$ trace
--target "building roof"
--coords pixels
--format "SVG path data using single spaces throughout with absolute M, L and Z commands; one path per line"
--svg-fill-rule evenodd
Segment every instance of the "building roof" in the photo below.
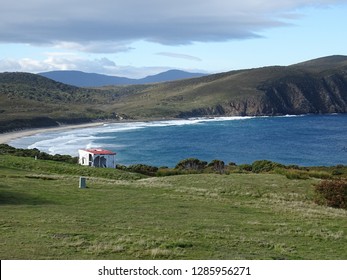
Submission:
M 93 154 L 102 155 L 115 155 L 117 154 L 111 151 L 99 148 L 92 148 L 90 149 L 83 149 L 83 150 Z

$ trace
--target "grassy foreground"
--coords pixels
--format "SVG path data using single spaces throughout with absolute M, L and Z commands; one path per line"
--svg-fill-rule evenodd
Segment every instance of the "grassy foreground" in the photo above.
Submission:
M 148 177 L 116 170 L 105 170 L 82 167 L 70 164 L 10 156 L 0 156 L 0 259 L 7 259 L 347 259 L 347 211 L 320 206 L 313 203 L 313 186 L 319 179 L 291 180 L 282 174 L 232 174 L 228 175 L 206 174 L 181 175 L 166 177 Z M 88 176 L 86 189 L 78 189 L 78 179 L 80 175 Z

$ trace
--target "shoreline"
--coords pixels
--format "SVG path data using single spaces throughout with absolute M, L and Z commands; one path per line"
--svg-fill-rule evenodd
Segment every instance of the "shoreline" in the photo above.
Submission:
M 173 118 L 169 119 L 163 118 L 145 118 L 143 119 L 136 119 L 114 120 L 106 120 L 102 122 L 101 121 L 84 123 L 72 125 L 62 125 L 55 127 L 32 128 L 2 133 L 0 133 L 0 144 L 7 144 L 11 141 L 16 139 L 34 135 L 36 134 L 49 132 L 56 131 L 64 131 L 76 129 L 102 126 L 106 124 L 117 123 L 121 123 L 144 122 L 159 121 L 176 120 Z
M 269 116 L 217 116 L 189 118 L 185 119 L 169 118 L 149 118 L 137 119 L 115 120 L 111 120 L 113 121 L 108 120 L 96 122 L 91 122 L 79 124 L 71 125 L 62 125 L 55 127 L 34 128 L 8 132 L 0 133 L 0 144 L 7 144 L 13 140 L 41 133 L 56 131 L 63 131 L 76 129 L 102 126 L 106 124 L 115 123 L 123 123 L 144 122 L 161 121 L 188 120 L 218 119 L 229 118 L 240 118 L 247 117 L 245 118 L 264 117 L 295 117 L 306 116 L 310 114 L 302 114 L 300 115 L 291 115 Z M 328 115 L 335 115 L 336 113 L 331 114 L 325 114 Z
M 17 131 L 2 133 L 0 135 L 0 144 L 6 144 L 13 140 L 41 133 L 56 131 L 72 130 L 73 129 L 84 128 L 101 126 L 107 123 L 108 122 L 94 122 L 96 123 L 91 122 L 93 123 L 88 123 L 72 125 L 63 125 L 56 127 L 39 128 L 27 129 Z

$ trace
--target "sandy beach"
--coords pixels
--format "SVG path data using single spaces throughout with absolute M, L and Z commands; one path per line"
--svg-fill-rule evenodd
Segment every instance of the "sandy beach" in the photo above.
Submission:
M 8 143 L 9 142 L 15 139 L 28 136 L 34 135 L 39 133 L 43 133 L 53 131 L 59 131 L 75 129 L 82 128 L 86 128 L 91 127 L 100 126 L 104 124 L 104 122 L 96 122 L 94 123 L 90 123 L 74 125 L 64 125 L 57 127 L 47 128 L 29 129 L 17 131 L 6 133 L 0 134 L 0 144 Z

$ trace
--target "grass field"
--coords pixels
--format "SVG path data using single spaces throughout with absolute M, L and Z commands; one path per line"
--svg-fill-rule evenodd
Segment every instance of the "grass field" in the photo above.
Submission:
M 7 259 L 347 259 L 347 211 L 320 206 L 313 203 L 313 186 L 319 179 L 291 180 L 282 174 L 232 174 L 228 175 L 206 174 L 184 175 L 165 177 L 151 177 L 114 170 L 96 169 L 69 164 L 2 155 L 0 161 L 0 259 Z M 78 179 L 80 175 L 87 176 L 87 189 L 78 189 Z

